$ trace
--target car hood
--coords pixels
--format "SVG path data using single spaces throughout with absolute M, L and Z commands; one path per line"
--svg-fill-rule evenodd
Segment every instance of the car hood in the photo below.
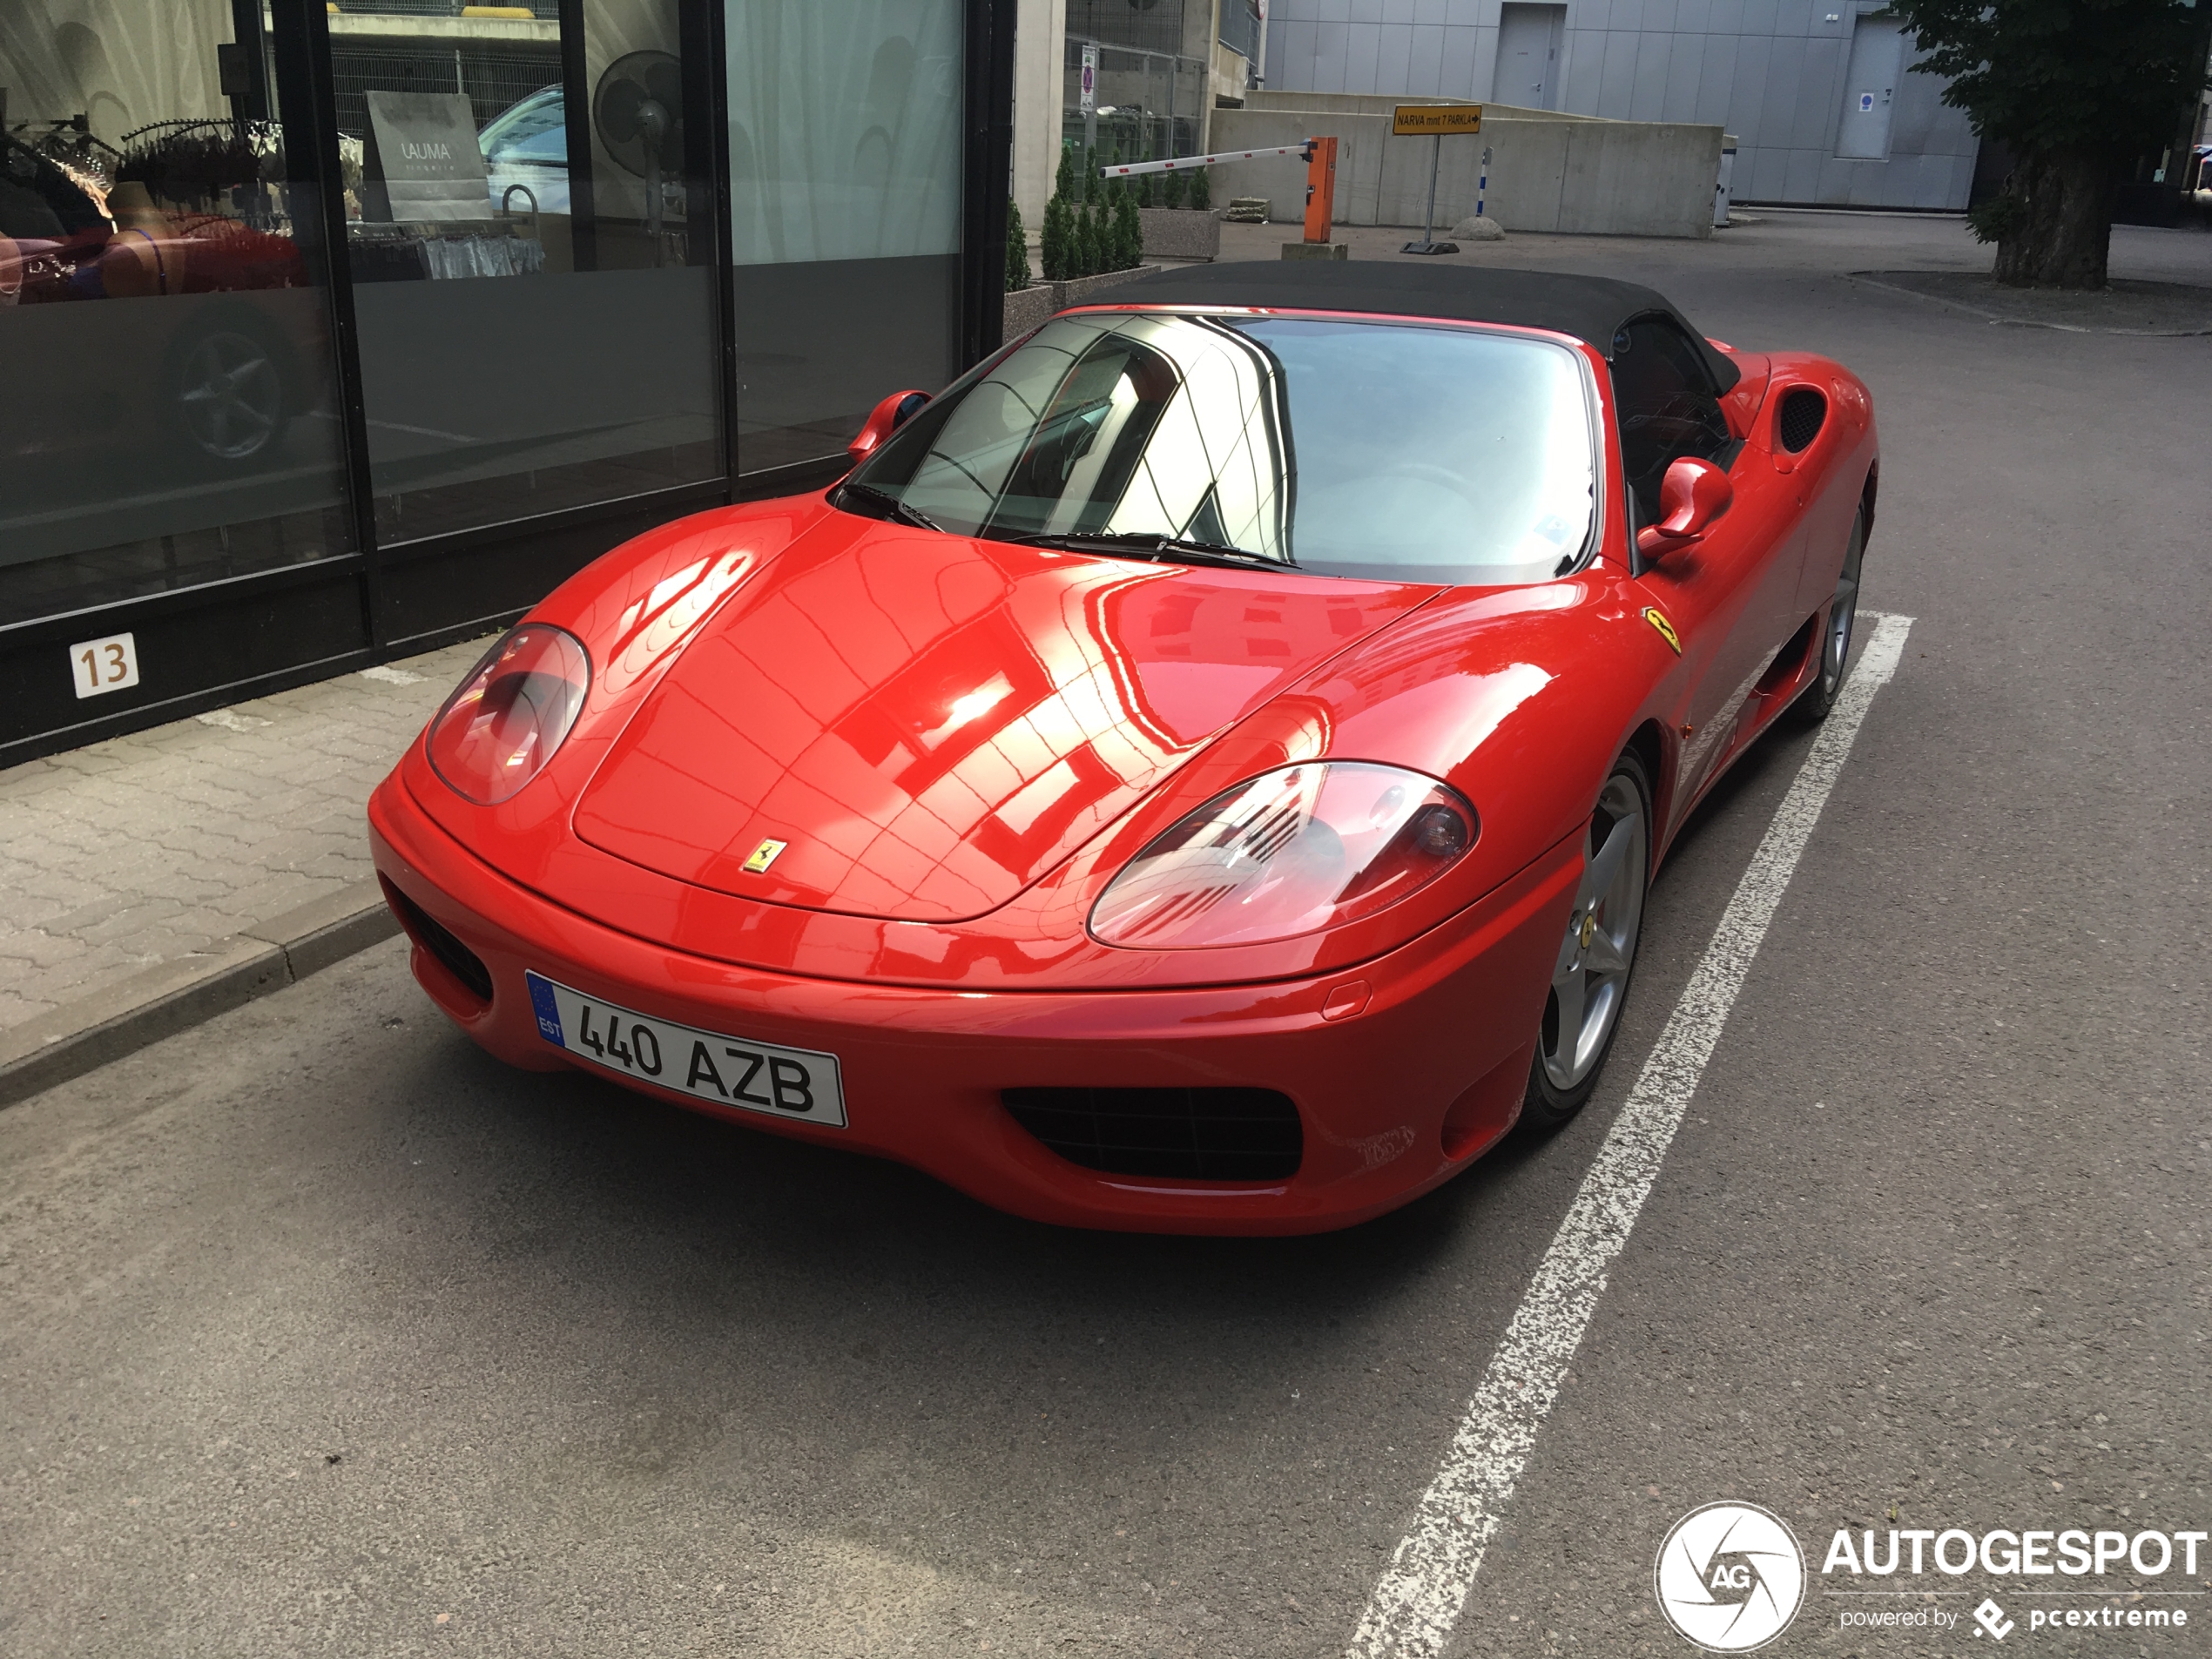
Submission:
M 1138 563 L 976 541 L 833 513 L 742 587 L 685 650 L 613 746 L 577 806 L 573 828 L 586 843 L 664 875 L 733 895 L 839 913 L 917 922 L 963 921 L 998 908 L 1131 806 L 1196 750 L 1317 666 L 1435 595 L 1435 587 Z

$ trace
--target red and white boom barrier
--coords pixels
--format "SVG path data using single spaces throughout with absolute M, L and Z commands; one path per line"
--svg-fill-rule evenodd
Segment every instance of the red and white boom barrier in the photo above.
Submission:
M 1338 142 L 1334 137 L 1318 137 L 1292 145 L 1190 158 L 1105 166 L 1101 169 L 1101 176 L 1109 179 L 1191 170 L 1213 164 L 1296 155 L 1308 163 L 1304 241 L 1327 243 L 1332 225 Z
M 1214 164 L 1293 155 L 1310 159 L 1311 140 L 1288 145 L 1203 156 L 1102 167 L 1102 177 L 1115 178 L 1191 170 Z

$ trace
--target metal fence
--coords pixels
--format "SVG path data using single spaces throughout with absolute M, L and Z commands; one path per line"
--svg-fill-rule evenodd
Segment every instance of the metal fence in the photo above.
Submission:
M 1170 53 L 1135 51 L 1069 36 L 1066 43 L 1062 142 L 1082 145 L 1092 132 L 1102 161 L 1118 149 L 1123 160 L 1136 160 L 1148 154 L 1156 158 L 1197 154 L 1203 126 L 1206 67 L 1200 61 Z M 1080 77 L 1084 46 L 1095 46 L 1098 55 L 1096 121 L 1088 124 L 1080 109 Z
M 1185 51 L 1185 0 L 1155 0 L 1150 5 L 1139 5 L 1136 0 L 1067 0 L 1064 33 L 1069 40 L 1086 39 L 1142 51 L 1177 55 Z
M 337 125 L 342 134 L 359 138 L 367 132 L 366 91 L 375 90 L 415 92 L 463 92 L 469 97 L 479 130 L 523 97 L 562 80 L 560 50 L 557 43 L 469 43 L 462 46 L 434 41 L 404 46 L 383 41 L 374 44 L 333 40 L 332 57 Z

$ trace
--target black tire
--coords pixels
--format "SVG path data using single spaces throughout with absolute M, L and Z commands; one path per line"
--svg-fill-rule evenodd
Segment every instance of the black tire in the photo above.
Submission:
M 264 460 L 280 443 L 289 411 L 288 389 L 280 356 L 258 329 L 226 317 L 195 329 L 179 341 L 169 354 L 166 388 L 172 428 L 182 454 L 201 464 L 226 469 L 249 468 Z
M 1540 1136 L 1556 1131 L 1581 1110 L 1594 1092 L 1615 1037 L 1631 981 L 1649 875 L 1652 792 L 1644 765 L 1632 750 L 1617 759 L 1593 807 L 1583 872 L 1548 995 L 1520 1123 L 1522 1132 Z M 1566 1045 L 1568 1020 L 1574 1021 L 1572 1049 Z M 1625 838 L 1624 846 L 1612 847 L 1616 833 Z
M 1863 504 L 1856 513 L 1833 600 L 1818 642 L 1820 653 L 1818 671 L 1791 709 L 1791 717 L 1802 725 L 1814 725 L 1824 721 L 1836 702 L 1851 665 L 1850 654 L 1854 635 L 1865 536 L 1865 515 Z

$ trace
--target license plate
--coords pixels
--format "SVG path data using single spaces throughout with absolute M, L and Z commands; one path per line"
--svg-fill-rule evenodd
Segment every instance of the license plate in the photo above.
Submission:
M 766 1044 L 647 1016 L 593 998 L 532 972 L 525 974 L 539 1029 L 545 1040 L 594 1066 L 711 1103 L 787 1120 L 843 1128 L 846 1123 L 837 1057 L 830 1054 Z

